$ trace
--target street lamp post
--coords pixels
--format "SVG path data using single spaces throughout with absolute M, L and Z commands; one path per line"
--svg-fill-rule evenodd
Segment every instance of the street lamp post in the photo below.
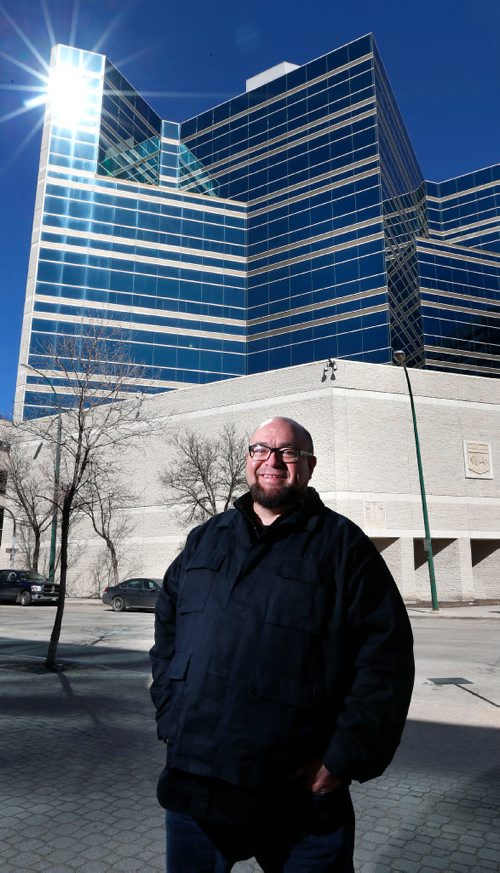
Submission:
M 393 356 L 395 363 L 403 367 L 407 385 L 411 408 L 420 487 L 425 536 L 424 547 L 426 552 L 431 592 L 432 609 L 438 611 L 439 607 L 436 585 L 432 546 L 428 514 L 422 461 L 421 456 L 416 414 L 412 390 L 410 381 L 406 365 L 406 355 L 404 351 L 400 350 L 394 352 Z
M 28 363 L 25 363 L 20 366 L 32 371 L 43 378 L 48 384 L 54 394 L 58 405 L 57 422 L 56 449 L 55 455 L 54 472 L 53 506 L 49 560 L 49 567 L 48 576 L 50 583 L 54 582 L 56 559 L 57 529 L 58 521 L 58 498 L 60 479 L 61 446 L 62 438 L 62 424 L 61 411 L 56 391 L 50 379 L 42 372 L 38 370 Z

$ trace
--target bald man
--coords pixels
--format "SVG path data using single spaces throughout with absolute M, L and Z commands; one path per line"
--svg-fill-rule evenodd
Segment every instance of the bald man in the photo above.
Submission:
M 184 549 L 167 571 L 156 609 L 151 696 L 156 707 L 159 738 L 167 743 L 167 764 L 158 783 L 158 799 L 167 811 L 167 873 L 227 873 L 236 861 L 255 856 L 265 873 L 353 873 L 354 819 L 348 784 L 379 776 L 389 764 L 398 745 L 409 706 L 414 674 L 411 630 L 404 605 L 388 569 L 371 542 L 354 523 L 326 507 L 309 483 L 316 464 L 311 435 L 301 424 L 279 416 L 261 424 L 251 437 L 245 466 L 249 491 L 235 502 L 234 508 L 213 518 L 190 533 Z

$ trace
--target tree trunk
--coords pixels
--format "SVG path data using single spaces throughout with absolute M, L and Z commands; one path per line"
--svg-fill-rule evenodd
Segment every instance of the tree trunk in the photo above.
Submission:
M 32 570 L 38 572 L 38 566 L 39 562 L 40 550 L 41 535 L 39 530 L 34 530 L 34 544 L 32 558 L 31 562 L 32 566 Z
M 57 669 L 56 658 L 60 636 L 65 604 L 67 567 L 68 563 L 68 546 L 70 522 L 72 497 L 71 499 L 67 496 L 63 503 L 61 518 L 61 536 L 59 598 L 53 627 L 49 644 L 45 663 L 45 667 L 49 670 L 55 671 Z
M 110 554 L 112 569 L 113 585 L 117 585 L 119 583 L 118 560 L 116 550 L 114 544 L 111 540 L 106 540 L 107 544 Z

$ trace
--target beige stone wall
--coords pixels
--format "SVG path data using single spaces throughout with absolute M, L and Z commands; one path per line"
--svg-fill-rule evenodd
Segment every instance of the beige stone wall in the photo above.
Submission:
M 4 511 L 3 514 L 1 535 L 0 538 L 0 570 L 3 566 L 7 566 L 11 556 L 6 552 L 6 548 L 10 548 L 12 536 L 12 520 L 8 512 Z M 7 420 L 0 417 L 0 471 L 5 470 L 7 458 L 9 439 L 9 434 L 11 427 L 11 423 Z M 6 495 L 0 490 L 0 511 L 7 505 Z
M 186 535 L 175 510 L 167 508 L 158 477 L 163 466 L 176 461 L 167 444 L 168 434 L 189 429 L 209 436 L 217 433 L 225 422 L 233 421 L 238 430 L 249 435 L 263 419 L 276 415 L 286 415 L 301 421 L 313 434 L 318 462 L 312 482 L 328 505 L 353 519 L 376 541 L 407 601 L 429 601 L 428 565 L 422 559 L 423 520 L 411 413 L 403 372 L 395 367 L 338 361 L 334 379 L 323 380 L 323 363 L 308 364 L 159 395 L 146 402 L 151 421 L 137 448 L 128 448 L 123 457 L 123 476 L 140 494 L 133 514 L 134 534 L 130 542 L 130 571 L 160 576 L 177 553 Z M 436 543 L 435 563 L 438 594 L 442 601 L 500 599 L 500 445 L 500 381 L 492 379 L 410 370 L 418 422 L 432 536 Z M 82 522 L 75 533 L 78 562 L 71 568 L 70 589 L 75 593 L 91 593 L 91 569 L 101 547 Z M 493 478 L 466 478 L 463 448 L 464 439 L 490 444 Z

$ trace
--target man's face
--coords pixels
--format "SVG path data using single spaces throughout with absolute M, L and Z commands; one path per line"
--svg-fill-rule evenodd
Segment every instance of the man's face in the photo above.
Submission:
M 272 453 L 266 461 L 252 459 L 247 454 L 246 471 L 247 480 L 254 502 L 268 508 L 285 508 L 294 502 L 306 488 L 312 474 L 316 461 L 315 457 L 299 456 L 295 462 L 285 462 L 277 453 Z M 296 430 L 290 422 L 278 418 L 266 423 L 256 430 L 250 440 L 250 445 L 261 444 L 273 448 L 293 447 L 307 451 L 310 447 L 301 431 Z

